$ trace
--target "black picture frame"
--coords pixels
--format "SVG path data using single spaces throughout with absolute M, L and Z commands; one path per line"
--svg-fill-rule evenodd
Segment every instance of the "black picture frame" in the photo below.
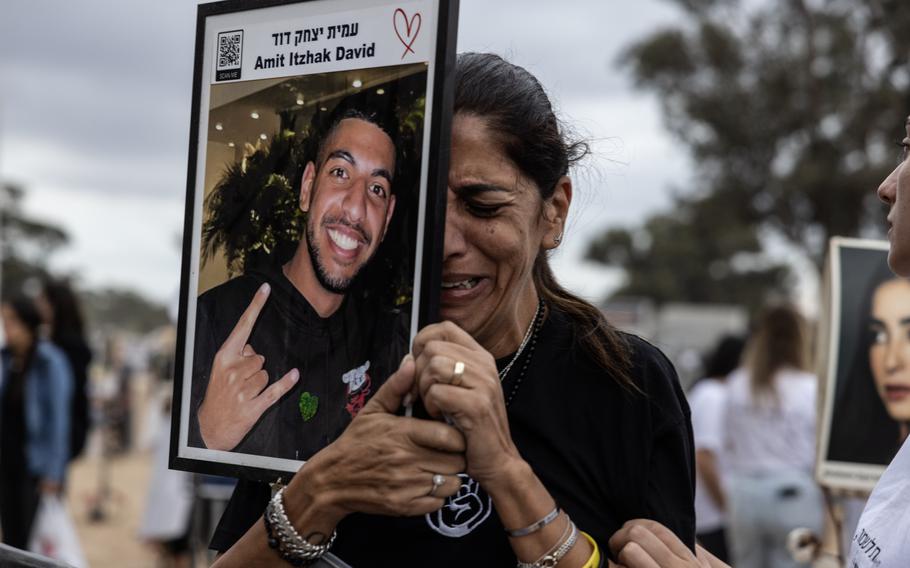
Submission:
M 200 160 L 200 146 L 208 143 L 200 138 L 201 127 L 209 126 L 209 108 L 203 106 L 203 92 L 209 99 L 213 86 L 212 68 L 216 66 L 212 35 L 237 31 L 237 26 L 222 30 L 213 23 L 220 16 L 233 15 L 251 19 L 260 27 L 273 21 L 276 30 L 283 29 L 289 11 L 303 17 L 315 9 L 322 18 L 336 13 L 348 16 L 363 11 L 388 9 L 390 14 L 400 6 L 411 7 L 411 18 L 405 38 L 397 36 L 404 48 L 403 60 L 415 43 L 416 31 L 412 37 L 410 30 L 417 8 L 431 11 L 435 25 L 426 30 L 430 35 L 424 48 L 428 95 L 425 100 L 424 135 L 420 154 L 421 172 L 418 178 L 417 241 L 414 245 L 415 277 L 412 290 L 413 298 L 410 338 L 422 327 L 437 320 L 438 315 L 451 128 L 459 0 L 423 0 L 401 4 L 360 0 L 226 0 L 198 5 L 197 17 L 183 243 L 169 466 L 174 469 L 260 481 L 287 483 L 302 461 L 289 468 L 284 460 L 252 455 L 237 460 L 225 459 L 224 452 L 189 447 L 188 443 L 190 402 L 187 398 L 193 371 L 193 347 L 188 339 L 194 337 L 196 298 L 199 290 L 202 193 L 200 168 L 207 167 Z M 219 81 L 243 82 L 252 81 L 230 68 L 217 76 Z M 245 47 L 253 34 L 248 27 L 243 30 L 241 62 L 252 56 Z M 269 20 L 268 10 L 276 12 L 275 20 Z M 294 78 L 315 72 L 285 75 Z

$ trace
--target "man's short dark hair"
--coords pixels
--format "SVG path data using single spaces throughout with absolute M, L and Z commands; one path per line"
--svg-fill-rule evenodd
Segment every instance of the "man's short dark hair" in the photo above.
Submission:
M 395 158 L 395 168 L 393 172 L 393 182 L 391 186 L 391 193 L 396 193 L 394 180 L 398 179 L 402 160 L 402 155 L 397 143 L 398 135 L 398 124 L 397 117 L 394 112 L 381 113 L 374 111 L 368 111 L 348 105 L 339 105 L 323 121 L 314 116 L 314 126 L 312 130 L 310 150 L 307 154 L 308 158 L 300 164 L 297 187 L 302 176 L 303 169 L 309 161 L 314 162 L 318 173 L 326 159 L 326 146 L 339 127 L 341 122 L 348 119 L 359 119 L 374 125 L 390 137 L 392 142 Z
M 377 113 L 373 112 L 365 112 L 361 110 L 352 108 L 348 108 L 343 112 L 334 117 L 324 134 L 320 136 L 317 142 L 317 150 L 315 163 L 318 170 L 326 160 L 325 152 L 327 143 L 332 138 L 339 127 L 342 121 L 349 119 L 356 119 L 364 121 L 374 125 L 385 133 L 392 141 L 395 146 L 395 134 L 389 131 L 383 121 L 379 120 Z

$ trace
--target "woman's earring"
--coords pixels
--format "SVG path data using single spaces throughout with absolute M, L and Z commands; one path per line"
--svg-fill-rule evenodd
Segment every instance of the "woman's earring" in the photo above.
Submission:
M 553 240 L 554 240 L 554 245 L 558 247 L 561 242 L 562 238 L 562 234 L 561 233 L 557 235 L 556 235 Z

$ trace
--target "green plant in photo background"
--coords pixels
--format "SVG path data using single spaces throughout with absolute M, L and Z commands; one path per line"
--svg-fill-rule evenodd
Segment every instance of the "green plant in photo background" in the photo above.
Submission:
M 298 161 L 302 155 L 301 144 L 307 133 L 297 133 L 294 128 L 296 117 L 293 113 L 281 113 L 279 133 L 271 138 L 267 145 L 257 148 L 242 159 L 230 165 L 207 199 L 206 208 L 209 213 L 203 224 L 202 234 L 203 262 L 210 260 L 219 250 L 223 251 L 229 275 L 242 274 L 249 265 L 248 261 L 254 258 L 286 253 L 293 250 L 302 235 L 305 218 L 298 205 L 298 188 L 294 187 L 300 165 Z

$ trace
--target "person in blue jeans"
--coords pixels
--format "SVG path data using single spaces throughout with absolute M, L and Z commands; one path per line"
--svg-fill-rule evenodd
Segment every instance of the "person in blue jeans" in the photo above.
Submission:
M 40 338 L 38 330 L 42 320 L 33 302 L 25 297 L 16 297 L 1 303 L 0 308 L 6 345 L 0 353 L 0 526 L 4 543 L 17 548 L 26 548 L 41 494 L 56 494 L 60 492 L 70 454 L 70 412 L 73 389 L 73 376 L 64 352 Z

